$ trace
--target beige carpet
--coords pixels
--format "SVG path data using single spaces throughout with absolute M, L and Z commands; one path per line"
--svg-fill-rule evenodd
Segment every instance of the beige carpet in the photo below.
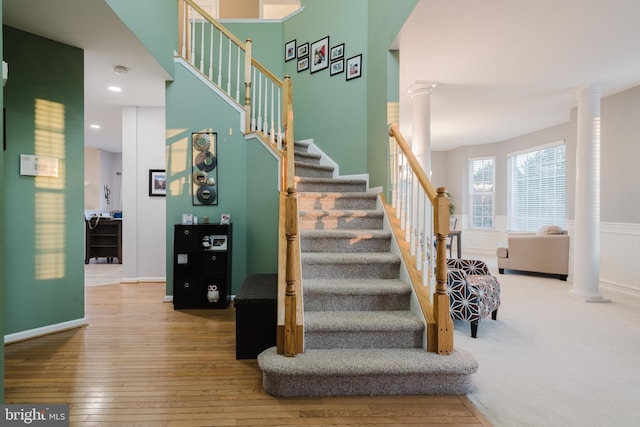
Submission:
M 573 284 L 555 279 L 518 274 L 498 275 L 494 259 L 485 259 L 501 284 L 501 305 L 496 322 L 488 318 L 480 322 L 477 339 L 471 339 L 468 322 L 455 321 L 455 345 L 471 353 L 479 361 L 479 369 L 474 378 L 474 391 L 469 397 L 496 426 L 581 426 L 640 426 L 640 411 L 635 407 L 640 397 L 640 301 L 605 293 L 613 302 L 608 304 L 590 304 L 579 298 L 568 294 Z

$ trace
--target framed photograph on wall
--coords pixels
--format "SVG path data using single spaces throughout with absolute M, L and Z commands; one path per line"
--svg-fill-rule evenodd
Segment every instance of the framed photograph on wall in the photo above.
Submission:
M 361 77 L 362 73 L 362 54 L 360 54 L 349 58 L 346 62 L 346 80 L 349 80 Z
M 340 59 L 338 60 L 332 61 L 330 67 L 330 74 L 331 76 L 339 74 L 343 72 L 344 72 L 344 59 Z
M 330 61 L 333 61 L 344 57 L 344 43 L 338 45 L 331 48 L 330 57 Z
M 309 56 L 298 59 L 297 64 L 297 71 L 300 72 L 309 69 Z
M 323 69 L 328 68 L 329 64 L 329 36 L 327 36 L 311 44 L 310 51 L 310 73 L 314 73 Z
M 299 59 L 308 56 L 309 50 L 309 43 L 305 43 L 300 45 L 297 47 L 297 58 Z
M 296 56 L 296 41 L 295 39 L 290 41 L 285 44 L 285 62 L 294 59 Z
M 149 196 L 166 197 L 166 173 L 164 169 L 150 169 L 149 172 Z

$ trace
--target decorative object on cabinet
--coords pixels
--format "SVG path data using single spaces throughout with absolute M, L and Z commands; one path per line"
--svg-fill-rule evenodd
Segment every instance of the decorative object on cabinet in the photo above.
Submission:
M 166 173 L 164 169 L 149 169 L 149 196 L 153 196 L 166 197 Z
M 218 164 L 217 153 L 217 133 L 213 132 L 194 132 L 192 135 L 192 152 L 193 156 L 192 175 L 192 188 L 193 186 L 192 201 L 193 205 L 218 205 L 217 176 L 217 168 Z
M 114 258 L 118 258 L 118 263 L 122 265 L 122 220 L 118 219 L 114 220 L 98 216 L 93 217 L 85 220 L 85 236 L 86 240 L 85 253 L 85 264 L 89 264 L 90 258 L 106 258 L 108 263 L 112 262 Z
M 346 70 L 347 68 L 346 80 L 349 80 L 361 77 L 362 73 L 361 67 L 362 59 L 362 54 L 357 55 L 347 59 Z
M 231 248 L 232 224 L 203 224 L 199 225 L 174 225 L 174 261 L 173 284 L 173 299 L 174 309 L 226 308 L 230 300 L 232 283 L 231 278 Z
M 314 73 L 323 69 L 328 68 L 329 64 L 329 51 L 329 36 L 327 36 L 311 44 L 310 69 L 310 73 Z

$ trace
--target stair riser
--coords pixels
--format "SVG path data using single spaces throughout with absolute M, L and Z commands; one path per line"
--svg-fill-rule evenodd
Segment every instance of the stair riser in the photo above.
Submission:
M 311 154 L 309 153 L 295 152 L 294 155 L 294 161 L 297 162 L 309 163 L 310 164 L 319 165 L 321 157 L 318 155 Z
M 295 175 L 299 177 L 318 178 L 333 178 L 333 170 L 328 170 L 324 168 L 318 167 L 313 167 L 312 165 L 306 166 L 308 165 L 295 164 Z M 298 190 L 301 191 L 300 188 L 301 184 L 298 184 Z
M 356 332 L 348 331 L 328 331 L 324 332 L 310 331 L 307 327 L 304 337 L 304 345 L 306 349 L 329 348 L 422 348 L 422 331 L 360 331 Z
M 366 183 L 362 183 L 358 181 L 353 183 L 340 182 L 332 183 L 299 182 L 296 189 L 300 192 L 362 192 L 366 191 Z M 296 175 L 310 177 L 318 177 L 331 178 L 331 174 L 326 176 L 299 175 L 296 168 Z
M 303 258 L 302 265 L 302 279 L 395 279 L 399 277 L 399 263 L 366 263 L 342 265 L 336 264 L 306 263 Z
M 367 216 L 363 217 L 341 217 L 329 216 L 325 217 L 319 216 L 306 216 L 304 215 L 300 217 L 299 223 L 300 229 L 305 230 L 379 230 L 383 228 L 383 217 L 371 217 Z
M 304 310 L 309 311 L 371 311 L 394 310 L 409 310 L 410 298 L 409 294 L 399 295 L 356 295 L 324 294 L 304 292 Z
M 302 210 L 310 210 L 314 209 L 325 210 L 374 210 L 376 207 L 376 199 L 369 197 L 365 198 L 361 197 L 356 197 L 328 195 L 323 196 L 316 194 L 300 194 L 298 200 L 298 207 Z
M 359 396 L 384 395 L 464 395 L 473 391 L 472 375 L 430 374 L 387 375 L 382 374 L 364 375 L 341 375 L 327 376 L 305 375 L 285 376 L 273 375 L 263 371 L 263 389 L 272 396 L 282 397 Z
M 301 240 L 301 248 L 302 252 L 320 252 L 343 253 L 372 252 L 386 252 L 390 250 L 390 238 L 384 238 L 360 239 L 338 238 L 312 238 L 306 237 Z

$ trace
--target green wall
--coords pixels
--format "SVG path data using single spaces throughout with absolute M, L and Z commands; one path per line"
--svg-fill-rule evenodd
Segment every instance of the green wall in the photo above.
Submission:
M 5 211 L 2 219 L 4 232 L 4 309 L 5 335 L 84 318 L 84 223 L 83 219 L 84 145 L 84 63 L 82 50 L 4 26 L 4 60 L 9 63 L 10 77 L 4 89 L 7 146 L 3 174 Z M 23 176 L 19 174 L 20 154 L 34 154 L 59 158 L 59 174 L 58 178 Z
M 277 234 L 278 194 L 277 185 L 278 169 L 276 160 L 256 140 L 246 140 L 239 130 L 240 118 L 239 113 L 231 108 L 201 81 L 180 65 L 176 65 L 174 82 L 168 83 L 166 96 L 167 154 L 167 198 L 166 202 L 167 228 L 167 295 L 173 294 L 173 250 L 174 224 L 180 224 L 182 213 L 192 213 L 198 217 L 209 216 L 211 222 L 219 222 L 220 213 L 230 213 L 233 226 L 233 278 L 232 293 L 236 293 L 247 274 L 260 272 L 273 273 L 277 271 Z M 190 138 L 192 131 L 217 131 L 218 175 L 218 205 L 193 206 L 191 192 L 192 154 Z
M 283 34 L 283 25 L 279 22 L 264 21 L 258 22 L 240 22 L 226 21 L 222 20 L 221 23 L 239 39 L 244 42 L 248 39 L 252 39 L 252 56 L 276 76 L 282 80 L 284 77 L 284 64 L 283 60 L 284 52 L 284 47 L 282 46 Z
M 168 73 L 173 77 L 174 52 L 177 48 L 178 40 L 178 0 L 105 0 L 119 17 L 131 30 Z

